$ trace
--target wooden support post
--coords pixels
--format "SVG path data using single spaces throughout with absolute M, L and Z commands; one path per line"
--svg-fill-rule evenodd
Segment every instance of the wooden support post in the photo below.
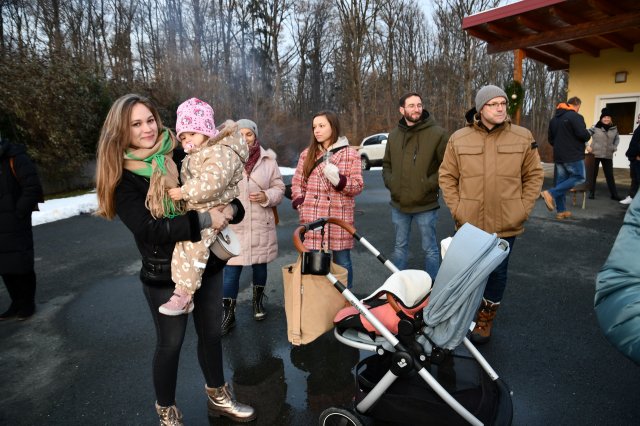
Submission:
M 525 55 L 524 50 L 520 49 L 515 49 L 514 52 L 514 81 L 518 82 L 518 83 L 522 84 L 522 62 Z M 514 119 L 516 124 L 519 125 L 521 117 L 521 107 L 519 107 L 516 111 Z M 521 100 L 521 105 L 524 103 Z

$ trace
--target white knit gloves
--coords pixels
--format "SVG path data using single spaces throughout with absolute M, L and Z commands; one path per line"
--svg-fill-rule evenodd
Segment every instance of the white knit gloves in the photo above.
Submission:
M 340 182 L 339 171 L 338 167 L 335 165 L 331 163 L 327 163 L 324 168 L 323 172 L 326 178 L 329 180 L 332 185 L 336 186 Z

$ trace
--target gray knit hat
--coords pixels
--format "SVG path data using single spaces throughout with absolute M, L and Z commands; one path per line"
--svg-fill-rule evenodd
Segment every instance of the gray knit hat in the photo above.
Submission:
M 258 129 L 256 123 L 248 119 L 241 119 L 237 121 L 238 129 L 244 129 L 242 128 L 250 129 L 258 138 Z
M 508 103 L 508 98 L 505 92 L 500 88 L 494 85 L 488 85 L 481 88 L 478 92 L 475 99 L 476 110 L 479 112 L 484 105 L 489 101 L 494 98 L 499 97 L 504 97 Z

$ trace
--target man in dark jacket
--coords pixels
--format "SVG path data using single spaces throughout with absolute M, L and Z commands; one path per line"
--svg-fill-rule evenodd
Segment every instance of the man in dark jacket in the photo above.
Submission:
M 565 195 L 569 190 L 585 181 L 585 144 L 591 136 L 587 129 L 583 117 L 578 114 L 582 101 L 576 97 L 572 97 L 565 103 L 560 103 L 557 107 L 556 112 L 549 125 L 548 136 L 549 143 L 553 146 L 554 160 L 556 168 L 556 180 L 555 187 L 540 193 L 549 211 L 557 210 L 556 219 L 565 219 L 571 216 L 571 212 L 566 210 Z
M 42 200 L 43 191 L 35 166 L 27 155 L 24 146 L 12 144 L 5 140 L 0 140 L 0 242 L 0 273 L 11 299 L 11 305 L 4 313 L 0 314 L 0 321 L 15 317 L 20 320 L 28 319 L 35 311 L 35 300 L 36 278 L 34 267 L 34 250 L 31 215 L 38 202 Z
M 408 246 L 411 224 L 414 218 L 419 228 L 422 242 L 422 248 L 425 253 L 425 269 L 434 280 L 439 268 L 440 257 L 436 234 L 436 226 L 439 201 L 438 170 L 443 158 L 448 136 L 445 130 L 437 124 L 431 115 L 423 108 L 422 99 L 418 93 L 412 92 L 401 97 L 399 101 L 399 111 L 402 116 L 397 127 L 390 132 L 383 160 L 383 174 L 384 184 L 390 190 L 392 219 L 395 229 L 395 245 L 391 260 L 401 270 L 406 268 L 408 255 Z
M 638 190 L 638 186 L 640 181 L 640 115 L 639 113 L 636 123 L 638 126 L 634 131 L 625 155 L 628 159 L 630 163 L 630 171 L 631 183 L 628 196 L 619 202 L 622 204 L 627 205 L 631 204 L 632 200 L 635 196 Z

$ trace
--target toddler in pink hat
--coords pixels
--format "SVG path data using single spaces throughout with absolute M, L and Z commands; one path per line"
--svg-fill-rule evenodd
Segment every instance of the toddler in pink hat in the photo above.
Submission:
M 176 134 L 187 154 L 183 161 L 180 175 L 182 187 L 167 190 L 173 201 L 183 200 L 186 204 L 186 209 L 204 213 L 215 207 L 225 206 L 239 195 L 238 183 L 242 178 L 242 171 L 248 156 L 248 149 L 246 143 L 239 132 L 236 123 L 227 120 L 219 131 L 215 126 L 213 109 L 208 103 L 196 98 L 191 98 L 180 105 L 177 110 Z M 220 230 L 208 226 L 201 231 L 201 240 L 197 242 L 185 241 L 176 243 L 172 256 L 171 269 L 175 290 L 169 301 L 158 308 L 161 313 L 172 316 L 190 313 L 194 309 L 193 296 L 202 283 L 202 276 L 211 253 L 210 248 Z M 202 216 L 206 219 L 212 220 L 208 214 Z

